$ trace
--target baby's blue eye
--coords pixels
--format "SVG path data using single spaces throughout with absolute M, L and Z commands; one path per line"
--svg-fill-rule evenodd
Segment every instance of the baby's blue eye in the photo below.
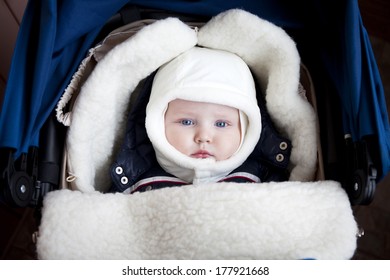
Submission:
M 182 119 L 184 120 L 180 120 L 180 122 L 182 125 L 189 126 L 194 124 L 194 121 L 190 119 Z
M 221 128 L 229 126 L 227 125 L 229 124 L 225 121 L 218 121 L 215 123 L 215 127 L 216 126 Z

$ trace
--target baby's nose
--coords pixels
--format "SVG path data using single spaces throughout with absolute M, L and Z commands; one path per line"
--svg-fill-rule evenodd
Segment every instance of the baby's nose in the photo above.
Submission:
M 202 143 L 211 143 L 212 139 L 212 137 L 210 131 L 206 128 L 199 128 L 196 133 L 195 136 L 195 142 L 199 144 Z

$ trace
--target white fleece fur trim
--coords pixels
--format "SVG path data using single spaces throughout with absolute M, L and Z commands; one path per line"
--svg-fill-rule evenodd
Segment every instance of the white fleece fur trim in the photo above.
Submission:
M 293 147 L 290 161 L 292 165 L 290 180 L 308 181 L 313 179 L 316 168 L 317 156 L 316 121 L 316 115 L 309 103 L 298 94 L 299 80 L 300 58 L 294 42 L 284 30 L 254 15 L 241 10 L 230 10 L 215 17 L 200 29 L 198 36 L 198 44 L 206 47 L 225 50 L 239 55 L 249 66 L 262 87 L 266 92 L 267 108 L 276 126 L 291 139 Z
M 68 160 L 72 170 L 67 170 L 77 178 L 73 183 L 80 191 L 106 190 L 110 185 L 109 167 L 112 162 L 114 147 L 117 147 L 125 127 L 126 111 L 131 93 L 140 81 L 163 64 L 197 44 L 207 47 L 225 50 L 237 54 L 247 63 L 266 92 L 267 107 L 273 120 L 277 126 L 292 142 L 293 147 L 291 158 L 292 169 L 290 179 L 304 181 L 313 179 L 316 163 L 317 142 L 316 119 L 313 109 L 298 93 L 299 67 L 300 59 L 294 43 L 282 29 L 254 15 L 241 10 L 231 10 L 217 16 L 200 29 L 198 34 L 188 26 L 176 19 L 169 19 L 158 21 L 140 30 L 137 34 L 114 48 L 101 60 L 85 83 L 74 105 L 71 124 L 67 138 Z
M 351 259 L 356 247 L 357 226 L 354 220 L 347 196 L 338 183 L 328 181 L 311 183 L 286 182 L 282 183 L 244 184 L 227 183 L 207 184 L 198 187 L 190 186 L 163 189 L 130 195 L 120 194 L 83 193 L 75 191 L 63 190 L 49 193 L 44 201 L 43 214 L 37 246 L 38 258 L 43 259 L 300 259 L 305 258 L 328 259 Z
M 75 183 L 78 189 L 85 192 L 96 190 L 105 191 L 110 186 L 109 167 L 112 161 L 114 142 L 122 140 L 120 136 L 123 132 L 130 95 L 141 80 L 150 74 L 163 64 L 195 45 L 197 40 L 195 31 L 177 19 L 172 18 L 159 21 L 144 28 L 135 35 L 110 51 L 98 64 L 82 88 L 73 110 L 72 121 L 67 138 L 68 153 L 70 164 L 73 170 L 69 170 L 76 178 Z

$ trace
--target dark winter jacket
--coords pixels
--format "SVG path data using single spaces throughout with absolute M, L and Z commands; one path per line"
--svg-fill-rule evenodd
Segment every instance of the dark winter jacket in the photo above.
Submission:
M 150 94 L 151 88 L 153 82 L 154 74 L 151 74 L 145 81 L 143 86 L 130 111 L 128 119 L 125 137 L 121 147 L 111 168 L 111 175 L 113 183 L 111 189 L 112 192 L 126 192 L 131 193 L 137 191 L 143 191 L 165 187 L 177 186 L 184 185 L 189 183 L 176 178 L 162 169 L 157 162 L 154 150 L 146 132 L 145 125 L 145 113 Z M 245 162 L 220 181 L 227 182 L 257 182 L 280 181 L 287 180 L 288 176 L 287 168 L 291 151 L 291 142 L 277 133 L 266 110 L 265 101 L 259 90 L 258 91 L 257 97 L 262 119 L 262 129 L 260 139 L 254 150 Z

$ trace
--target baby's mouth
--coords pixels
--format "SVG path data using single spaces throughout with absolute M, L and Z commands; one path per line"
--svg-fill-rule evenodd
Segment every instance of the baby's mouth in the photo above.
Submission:
M 190 157 L 202 159 L 208 158 L 214 156 L 207 151 L 205 150 L 200 150 L 196 152 L 190 155 L 192 156 Z

